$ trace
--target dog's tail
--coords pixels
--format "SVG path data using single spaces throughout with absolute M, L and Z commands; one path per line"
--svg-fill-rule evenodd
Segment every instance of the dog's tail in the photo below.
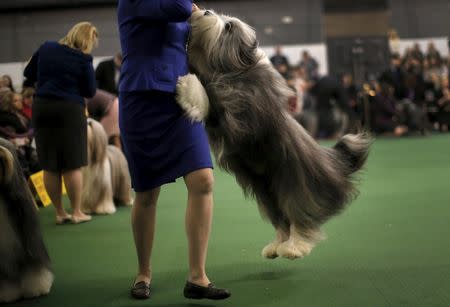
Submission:
M 344 165 L 344 173 L 348 176 L 353 174 L 359 170 L 363 167 L 367 159 L 372 141 L 371 137 L 366 133 L 360 133 L 358 134 L 349 134 L 345 135 L 338 141 L 334 147 Z
M 363 167 L 367 159 L 372 140 L 367 133 L 349 134 L 342 137 L 333 148 L 321 147 L 300 125 L 294 130 L 297 134 L 291 136 L 292 143 L 295 144 L 296 150 L 286 150 L 291 160 L 286 160 L 284 167 L 273 170 L 277 184 L 276 189 L 277 201 L 281 206 L 285 216 L 308 236 L 308 234 L 318 230 L 323 223 L 333 216 L 338 214 L 358 195 L 357 180 L 357 174 Z M 273 215 L 269 212 L 268 216 L 272 220 L 276 220 Z M 297 189 L 293 190 L 294 185 Z
M 0 145 L 0 184 L 4 184 L 10 182 L 12 178 L 14 170 L 14 158 L 10 151 L 4 147 Z

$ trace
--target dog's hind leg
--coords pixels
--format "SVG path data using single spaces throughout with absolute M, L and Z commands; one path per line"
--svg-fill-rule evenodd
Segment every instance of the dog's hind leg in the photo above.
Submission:
M 265 246 L 262 251 L 262 256 L 268 259 L 274 259 L 278 257 L 278 255 L 277 250 L 280 244 L 288 240 L 289 238 L 289 233 L 282 229 L 283 228 L 280 228 L 276 229 L 276 239 L 272 242 Z
M 302 231 L 292 223 L 290 227 L 290 232 L 289 239 L 278 246 L 277 250 L 277 254 L 282 257 L 287 258 L 292 260 L 297 258 L 301 258 L 309 255 L 311 251 L 314 247 L 317 242 L 323 238 L 320 231 Z
M 99 202 L 94 210 L 95 214 L 112 214 L 116 212 L 115 205 L 113 201 L 113 195 L 111 177 L 111 166 L 108 159 L 104 159 L 102 171 L 96 176 L 99 176 L 98 186 L 97 188 L 100 194 L 99 197 Z
M 179 78 L 176 87 L 176 93 L 177 91 L 176 100 L 177 102 L 186 113 L 189 118 L 194 121 L 203 121 L 208 114 L 209 104 L 209 99 L 205 89 L 195 74 L 189 74 Z
M 269 219 L 272 224 L 276 230 L 276 239 L 264 247 L 261 253 L 264 258 L 271 259 L 276 259 L 279 255 L 277 252 L 278 246 L 285 241 L 289 239 L 289 222 L 284 216 L 281 210 L 275 205 L 268 206 L 266 205 L 264 206 L 260 205 L 259 208 L 262 215 Z M 267 204 L 275 204 L 269 200 L 271 196 L 267 195 L 265 196 L 268 197 L 264 203 Z M 261 197 L 261 194 L 258 195 Z

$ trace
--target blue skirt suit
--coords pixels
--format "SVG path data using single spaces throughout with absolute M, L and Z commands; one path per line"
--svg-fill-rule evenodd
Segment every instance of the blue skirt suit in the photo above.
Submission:
M 134 191 L 144 192 L 170 182 L 195 170 L 213 167 L 206 133 L 202 123 L 192 123 L 185 115 L 175 100 L 175 90 L 178 77 L 188 73 L 187 55 L 185 48 L 190 29 L 187 20 L 191 16 L 192 0 L 119 0 L 118 11 L 118 20 L 123 59 L 119 89 L 119 122 L 124 151 L 128 160 Z

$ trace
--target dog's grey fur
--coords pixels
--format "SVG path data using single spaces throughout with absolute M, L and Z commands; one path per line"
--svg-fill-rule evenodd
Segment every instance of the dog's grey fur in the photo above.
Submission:
M 14 301 L 23 297 L 28 298 L 47 294 L 52 286 L 53 278 L 51 271 L 51 263 L 42 237 L 35 203 L 20 166 L 14 146 L 9 142 L 0 138 L 0 303 Z
M 192 29 L 188 50 L 191 70 L 199 79 L 191 75 L 180 78 L 177 88 L 177 101 L 192 119 L 204 120 L 211 147 L 221 168 L 233 174 L 246 194 L 255 197 L 261 213 L 271 222 L 278 232 L 278 239 L 269 247 L 274 250 L 262 252 L 269 259 L 281 255 L 291 259 L 307 255 L 320 236 L 320 226 L 331 217 L 339 213 L 358 193 L 354 183 L 354 174 L 364 166 L 370 146 L 370 139 L 366 134 L 346 135 L 332 148 L 321 147 L 285 110 L 286 101 L 292 93 L 285 81 L 274 69 L 265 55 L 258 49 L 255 31 L 240 20 L 208 11 L 196 11 L 191 18 Z M 287 242 L 285 248 L 279 249 L 282 242 Z M 205 89 L 199 85 L 198 79 Z

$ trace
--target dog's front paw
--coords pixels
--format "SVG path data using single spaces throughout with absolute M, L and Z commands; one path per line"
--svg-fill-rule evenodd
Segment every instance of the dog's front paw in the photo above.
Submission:
M 99 215 L 110 215 L 115 213 L 116 211 L 116 209 L 114 203 L 111 201 L 105 201 L 104 203 L 100 205 L 95 209 L 95 213 Z
M 264 247 L 262 251 L 262 256 L 265 258 L 270 259 L 274 259 L 278 257 L 277 249 L 280 244 L 281 243 L 277 241 L 273 241 Z
M 208 112 L 209 100 L 207 96 L 206 92 L 204 88 L 196 76 L 192 74 L 188 74 L 179 78 L 177 83 L 176 90 L 177 93 L 176 98 L 177 103 L 179 104 L 186 113 L 189 118 L 194 121 L 202 121 L 206 117 Z

